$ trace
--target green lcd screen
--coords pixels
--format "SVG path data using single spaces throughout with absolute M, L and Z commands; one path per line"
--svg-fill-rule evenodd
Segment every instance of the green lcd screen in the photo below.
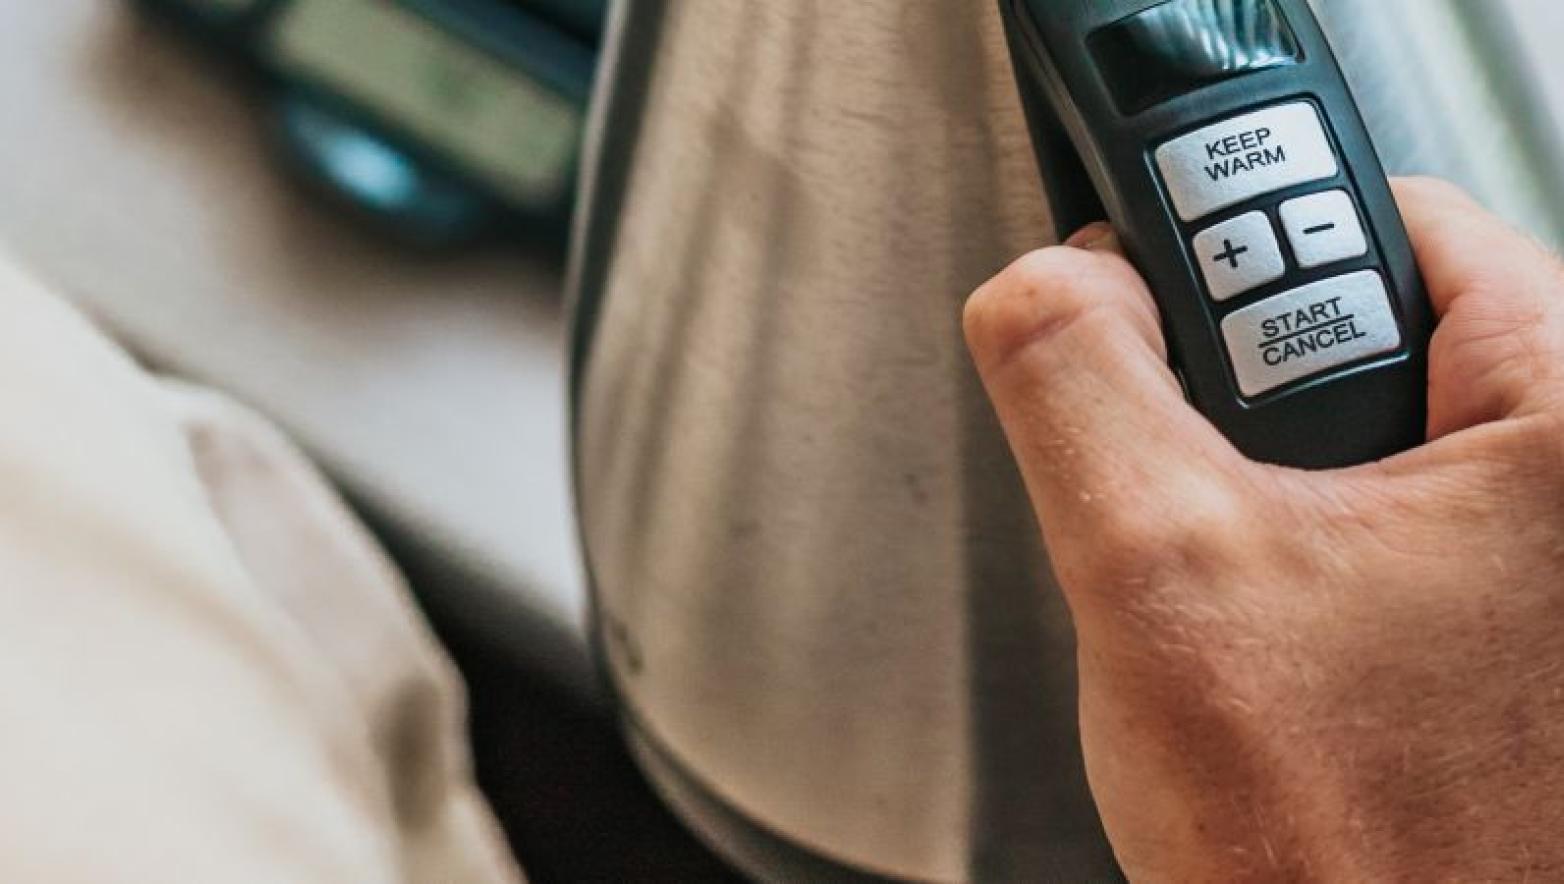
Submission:
M 297 0 L 280 11 L 271 38 L 273 61 L 284 74 L 317 84 L 373 110 L 374 115 L 409 132 L 521 204 L 536 205 L 562 199 L 568 193 L 584 115 L 577 105 L 521 71 L 466 43 L 411 10 L 385 0 Z

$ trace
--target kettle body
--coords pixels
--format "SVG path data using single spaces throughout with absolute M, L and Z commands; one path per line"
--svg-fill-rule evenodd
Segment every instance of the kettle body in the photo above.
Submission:
M 633 0 L 617 9 L 611 47 L 622 67 L 604 85 L 573 283 L 578 293 L 574 379 L 574 451 L 581 528 L 594 595 L 596 640 L 633 750 L 660 792 L 706 840 L 755 877 L 778 880 L 1091 881 L 1120 879 L 1090 800 L 1077 738 L 1073 633 L 1020 481 L 961 340 L 963 299 L 1013 258 L 1054 238 L 994 3 L 929 0 L 679 3 Z M 1379 145 L 1392 169 L 1457 173 L 1461 161 L 1398 129 Z M 1382 65 L 1386 45 L 1359 31 L 1357 57 Z M 1358 3 L 1321 3 L 1326 18 L 1355 18 Z
M 1010 864 L 1018 845 L 1034 845 L 1068 881 L 1112 865 L 1086 790 L 1075 727 L 1073 645 L 1020 482 L 964 350 L 959 323 L 964 296 L 1050 230 L 996 9 L 956 16 L 942 0 L 865 0 L 856 3 L 668 3 L 610 270 L 582 374 L 577 443 L 580 508 L 606 665 L 641 754 L 657 753 L 715 800 L 805 850 L 849 867 L 907 879 L 963 880 L 987 836 Z

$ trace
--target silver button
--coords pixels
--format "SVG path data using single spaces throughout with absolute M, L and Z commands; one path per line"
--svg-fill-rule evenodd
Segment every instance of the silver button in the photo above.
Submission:
M 1306 102 L 1296 102 L 1255 112 L 1218 123 L 1163 144 L 1155 151 L 1155 160 L 1181 219 L 1189 222 L 1263 194 L 1287 187 L 1336 176 L 1339 167 L 1314 106 Z
M 1300 267 L 1307 269 L 1315 268 L 1339 261 L 1362 257 L 1368 250 L 1367 240 L 1352 198 L 1345 191 L 1335 190 L 1287 201 L 1280 208 L 1280 218 Z
M 1196 236 L 1193 241 L 1196 258 L 1202 269 L 1212 298 L 1220 302 L 1281 278 L 1286 269 L 1278 241 L 1268 218 L 1262 212 L 1251 212 L 1207 229 Z
M 1251 398 L 1306 377 L 1368 357 L 1393 352 L 1401 347 L 1401 333 L 1393 314 L 1384 282 L 1377 272 L 1365 271 L 1332 278 L 1279 295 L 1229 315 L 1221 326 L 1242 395 Z

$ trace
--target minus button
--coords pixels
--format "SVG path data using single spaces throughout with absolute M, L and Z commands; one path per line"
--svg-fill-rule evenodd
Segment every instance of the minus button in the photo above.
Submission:
M 1368 251 L 1368 241 L 1353 199 L 1345 190 L 1335 189 L 1290 200 L 1280 205 L 1279 214 L 1299 267 L 1306 270 L 1364 256 Z

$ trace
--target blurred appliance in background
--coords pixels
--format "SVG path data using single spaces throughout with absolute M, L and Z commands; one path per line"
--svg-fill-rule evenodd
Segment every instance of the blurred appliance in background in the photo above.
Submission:
M 406 240 L 431 244 L 456 244 L 496 228 L 521 227 L 561 238 L 570 213 L 585 117 L 608 0 L 135 0 L 139 5 L 170 18 L 261 77 L 273 104 L 282 141 L 297 171 Z
M 787 3 L 631 0 L 610 26 L 598 132 L 594 130 L 572 275 L 576 307 L 574 446 L 578 507 L 595 597 L 597 635 L 631 749 L 669 803 L 709 843 L 761 881 L 1106 881 L 1118 877 L 1088 795 L 1079 752 L 1072 632 L 1016 470 L 967 356 L 958 320 L 965 295 L 1016 256 L 1043 243 L 1050 229 L 993 2 L 934 0 L 799 0 Z M 1530 55 L 1509 14 L 1526 7 L 1528 29 L 1558 6 L 1551 0 L 1315 0 L 1389 171 L 1445 175 L 1555 246 L 1564 241 L 1564 174 L 1555 115 L 1539 98 L 1546 56 Z M 1053 186 L 1084 184 L 1063 168 L 1048 170 Z

